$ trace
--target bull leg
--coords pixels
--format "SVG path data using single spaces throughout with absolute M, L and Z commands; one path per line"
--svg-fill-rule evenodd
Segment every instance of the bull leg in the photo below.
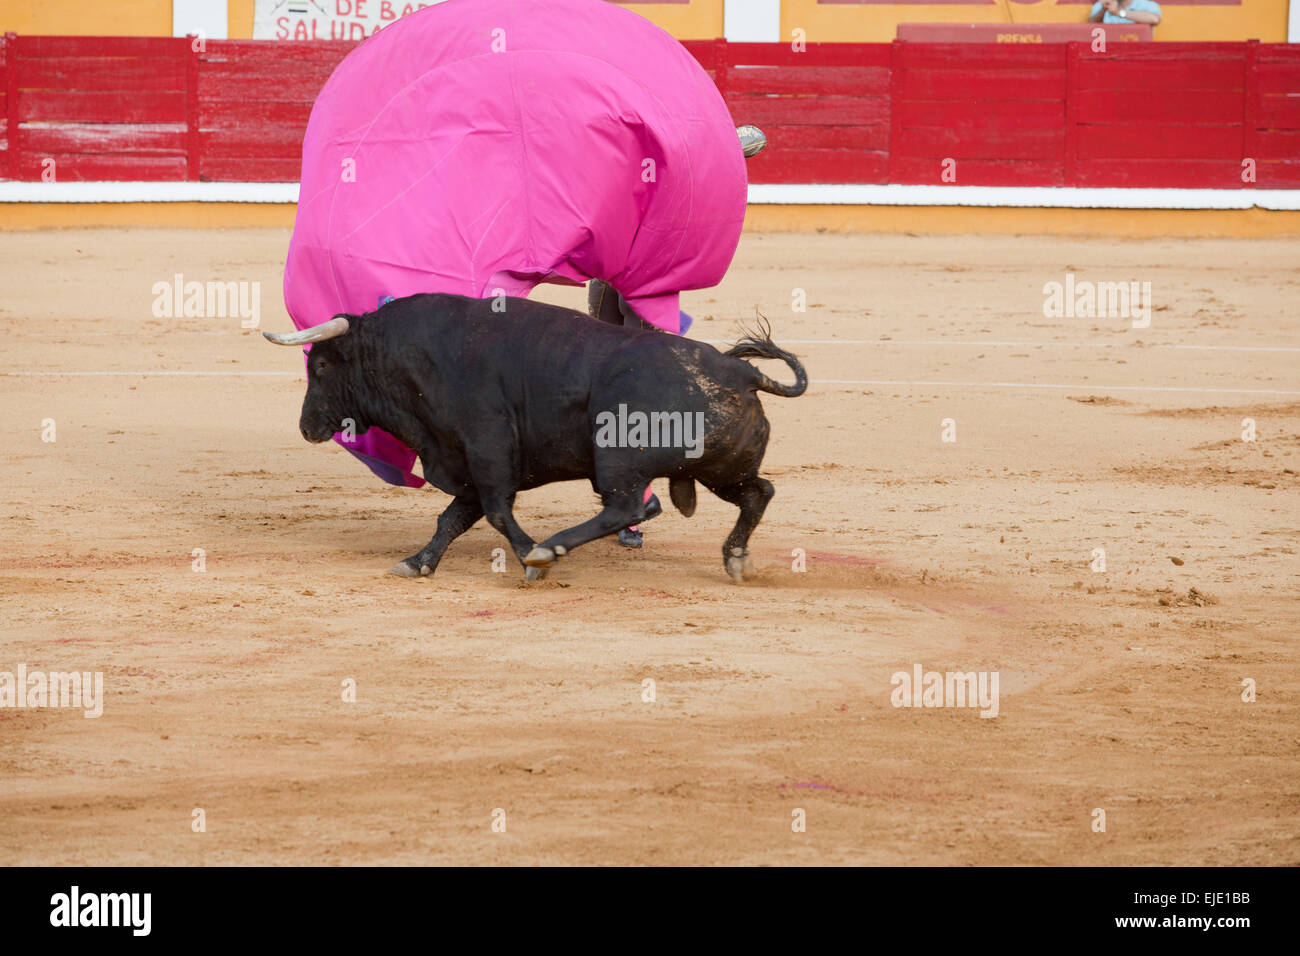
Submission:
M 640 490 L 631 492 L 604 495 L 604 509 L 588 521 L 556 534 L 534 547 L 523 559 L 526 565 L 537 568 L 549 567 L 571 550 L 585 543 L 610 534 L 647 518 Z
M 756 476 L 732 485 L 716 487 L 710 486 L 710 490 L 719 497 L 738 506 L 741 511 L 736 524 L 724 543 L 722 550 L 727 574 L 737 583 L 754 575 L 755 571 L 748 550 L 748 540 L 761 519 L 767 505 L 774 493 L 774 486 L 765 479 Z
M 526 565 L 524 559 L 534 547 L 534 541 L 518 524 L 513 515 L 513 506 L 515 495 L 511 493 L 492 492 L 483 494 L 482 501 L 487 520 L 496 530 L 506 538 L 517 557 L 525 565 L 526 579 L 530 581 L 536 580 L 544 575 L 536 569 Z
M 457 496 L 440 515 L 435 535 L 422 550 L 398 563 L 388 572 L 400 576 L 413 578 L 432 574 L 451 542 L 475 524 L 484 515 L 477 494 Z

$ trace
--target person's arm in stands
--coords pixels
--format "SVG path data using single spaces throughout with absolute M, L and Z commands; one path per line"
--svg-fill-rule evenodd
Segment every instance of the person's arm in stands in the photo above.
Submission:
M 1088 22 L 1102 22 L 1106 12 L 1115 13 L 1118 9 L 1118 4 L 1117 0 L 1098 0 L 1093 5 L 1088 18 Z
M 1161 22 L 1162 16 L 1159 5 L 1152 0 L 1131 0 L 1130 5 L 1122 9 L 1119 14 L 1132 22 L 1149 24 L 1153 26 L 1157 25 Z

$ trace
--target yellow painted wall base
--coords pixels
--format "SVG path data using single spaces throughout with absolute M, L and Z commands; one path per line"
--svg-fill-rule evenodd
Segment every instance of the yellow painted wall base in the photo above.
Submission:
M 952 234 L 1017 234 L 1122 237 L 1246 238 L 1300 236 L 1300 211 L 1240 210 L 1166 210 L 810 205 L 749 205 L 744 226 L 750 232 L 798 232 Z M 181 203 L 0 203 L 0 229 L 30 229 L 138 226 L 198 228 L 278 227 L 291 230 L 297 207 L 290 204 L 185 202 Z
M 209 228 L 270 227 L 293 228 L 297 204 L 283 203 L 246 203 L 190 202 L 142 203 L 0 203 L 0 229 L 78 228 L 131 226 Z

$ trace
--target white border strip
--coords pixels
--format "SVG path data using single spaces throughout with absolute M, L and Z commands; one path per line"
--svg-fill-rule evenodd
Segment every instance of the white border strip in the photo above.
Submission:
M 110 203 L 209 202 L 271 203 L 292 204 L 298 201 L 299 183 L 157 182 L 75 182 L 57 183 L 0 181 L 0 203 Z
M 1197 189 L 1161 189 L 832 184 L 783 185 L 751 184 L 748 188 L 748 203 L 759 205 L 809 204 L 813 205 L 930 206 L 1156 209 L 1243 209 L 1300 210 L 1300 190 L 1245 189 L 1239 190 Z M 223 202 L 292 204 L 298 201 L 298 183 L 125 182 L 78 182 L 60 183 L 0 181 L 0 203 L 66 203 Z
M 1157 209 L 1247 209 L 1257 206 L 1265 209 L 1288 210 L 1300 209 L 1300 190 L 1242 189 L 1178 189 L 897 185 L 846 184 L 842 185 L 798 185 L 750 184 L 748 200 L 753 204 L 876 205 Z

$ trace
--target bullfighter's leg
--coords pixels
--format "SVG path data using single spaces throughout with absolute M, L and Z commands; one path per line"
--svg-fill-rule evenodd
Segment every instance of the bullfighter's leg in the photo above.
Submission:
M 643 321 L 616 290 L 603 280 L 592 279 L 588 287 L 588 311 L 592 317 L 607 323 L 641 330 L 654 329 Z M 619 530 L 619 543 L 625 547 L 641 548 L 644 542 L 643 534 L 638 526 L 633 525 Z M 657 500 L 654 507 L 647 511 L 646 520 L 661 512 Z M 652 489 L 647 485 L 644 494 L 644 503 L 648 505 L 653 497 Z
M 588 311 L 591 316 L 603 322 L 615 325 L 624 325 L 624 319 L 619 306 L 620 295 L 607 283 L 599 279 L 592 279 L 588 286 Z
M 451 542 L 470 528 L 484 515 L 477 493 L 457 496 L 440 515 L 435 535 L 422 550 L 398 563 L 388 572 L 400 576 L 413 578 L 432 574 Z
M 748 540 L 761 519 L 768 503 L 774 494 L 774 486 L 765 479 L 756 476 L 740 482 L 725 486 L 709 486 L 711 491 L 724 500 L 737 505 L 741 510 L 736 524 L 724 543 L 722 550 L 727 573 L 736 583 L 753 576 L 755 572 L 748 550 Z
M 549 567 L 558 559 L 580 545 L 610 534 L 635 522 L 646 520 L 648 516 L 640 490 L 603 494 L 604 508 L 600 513 L 587 521 L 552 536 L 533 548 L 523 559 L 527 566 L 542 568 Z

